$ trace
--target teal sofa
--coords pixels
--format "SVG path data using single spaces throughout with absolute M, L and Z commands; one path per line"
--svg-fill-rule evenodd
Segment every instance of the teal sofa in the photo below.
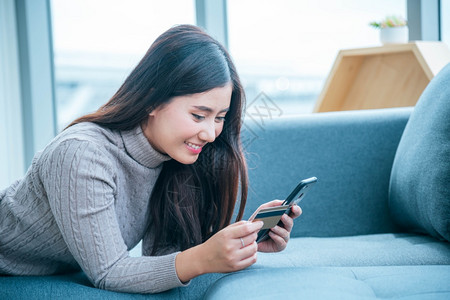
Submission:
M 450 64 L 430 82 L 415 108 L 395 108 L 376 110 L 337 112 L 286 117 L 281 111 L 275 114 L 248 115 L 244 128 L 244 144 L 248 161 L 250 181 L 249 197 L 244 218 L 248 218 L 259 205 L 273 199 L 284 199 L 299 180 L 313 176 L 318 177 L 318 182 L 301 203 L 303 214 L 296 221 L 288 247 L 283 252 L 270 254 L 259 253 L 257 264 L 244 270 L 228 274 L 208 274 L 194 279 L 189 286 L 154 295 L 123 294 L 95 289 L 82 273 L 42 277 L 0 277 L 0 299 L 274 299 L 450 299 Z

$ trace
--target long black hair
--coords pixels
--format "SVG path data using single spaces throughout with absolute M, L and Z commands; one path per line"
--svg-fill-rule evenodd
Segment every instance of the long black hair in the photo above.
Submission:
M 203 92 L 232 83 L 232 92 L 230 106 L 222 132 L 215 141 L 205 145 L 195 164 L 185 165 L 173 160 L 165 161 L 150 198 L 151 222 L 148 229 L 155 232 L 152 253 L 157 254 L 159 250 L 168 247 L 174 247 L 184 250 L 205 241 L 216 232 L 230 224 L 239 192 L 240 190 L 240 205 L 236 220 L 242 219 L 247 196 L 248 183 L 247 170 L 240 139 L 241 124 L 245 98 L 242 86 L 234 65 L 226 49 L 218 42 L 198 27 L 190 25 L 179 25 L 170 29 L 159 36 L 113 97 L 97 111 L 73 121 L 69 126 L 82 122 L 93 122 L 105 127 L 118 130 L 129 130 L 147 121 L 150 112 L 161 105 L 169 102 L 173 97 Z

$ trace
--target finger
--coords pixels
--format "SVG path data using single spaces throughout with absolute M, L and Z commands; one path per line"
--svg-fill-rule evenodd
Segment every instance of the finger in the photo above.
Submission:
M 243 248 L 253 244 L 256 241 L 257 237 L 257 233 L 253 233 L 247 236 L 237 239 L 239 242 L 239 248 Z
M 297 205 L 293 205 L 291 208 L 289 215 L 291 217 L 294 219 L 298 217 L 302 214 L 302 209 Z
M 282 215 L 281 220 L 283 224 L 284 228 L 290 232 L 292 230 L 294 222 L 292 217 L 289 216 L 285 214 Z
M 258 246 L 256 242 L 253 242 L 245 247 L 240 249 L 236 252 L 236 258 L 240 261 L 245 259 L 253 255 L 257 252 L 257 250 Z
M 278 226 L 276 226 L 271 229 L 271 232 L 275 234 L 285 241 L 286 242 L 288 242 L 290 237 L 290 232 L 285 228 Z
M 231 227 L 229 228 L 231 237 L 236 239 L 247 236 L 255 232 L 259 231 L 262 227 L 264 223 L 262 221 L 258 221 L 254 222 L 244 221 L 246 222 Z
M 269 235 L 270 237 L 276 245 L 276 247 L 278 250 L 282 250 L 282 249 L 286 248 L 287 244 L 287 242 L 284 238 L 277 234 L 271 231 L 270 230 Z
M 260 210 L 262 208 L 266 208 L 279 206 L 285 201 L 283 200 L 272 200 L 272 201 L 265 203 L 260 206 Z
M 257 259 L 257 251 L 250 256 L 246 258 L 243 259 L 237 263 L 237 269 L 240 270 L 248 267 L 256 263 Z
M 230 227 L 234 227 L 239 226 L 248 222 L 249 221 L 242 220 L 237 222 L 236 222 L 229 225 L 227 226 Z

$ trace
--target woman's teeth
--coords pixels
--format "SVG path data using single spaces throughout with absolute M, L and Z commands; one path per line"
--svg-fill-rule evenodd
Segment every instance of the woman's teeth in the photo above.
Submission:
M 192 148 L 197 150 L 197 149 L 201 148 L 201 147 L 188 142 L 186 142 L 187 145 Z

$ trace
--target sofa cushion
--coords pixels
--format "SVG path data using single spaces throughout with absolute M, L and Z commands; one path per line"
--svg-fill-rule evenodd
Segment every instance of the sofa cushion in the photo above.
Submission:
M 218 300 L 225 299 L 353 299 L 450 299 L 450 287 L 448 280 L 450 273 L 450 266 L 402 266 L 325 268 L 325 267 L 262 269 L 249 269 L 228 275 L 220 279 L 210 287 L 204 298 Z
M 449 186 L 450 180 L 450 63 L 431 81 L 421 96 L 407 124 L 399 144 L 394 161 L 390 180 L 389 203 L 391 213 L 393 217 L 400 225 L 413 231 L 427 233 L 435 237 L 450 241 L 450 190 Z
M 410 234 L 376 234 L 359 236 L 324 238 L 309 237 L 301 238 L 292 238 L 289 242 L 287 247 L 284 251 L 277 253 L 258 253 L 258 262 L 251 268 L 305 267 L 322 266 L 343 267 L 364 266 L 409 265 L 430 265 L 443 264 L 450 265 L 450 243 L 440 241 L 429 236 Z
M 94 287 L 83 272 L 70 274 L 49 276 L 0 276 L 0 299 L 16 300 L 23 299 L 43 300 L 52 299 L 62 299 L 66 300 L 85 299 L 130 300 L 144 299 L 161 300 L 165 299 L 169 300 L 176 299 L 182 300 L 195 299 L 202 299 L 208 288 L 215 281 L 224 276 L 223 274 L 207 274 L 194 278 L 187 287 L 181 287 L 155 294 L 134 294 L 117 292 L 99 289 Z

